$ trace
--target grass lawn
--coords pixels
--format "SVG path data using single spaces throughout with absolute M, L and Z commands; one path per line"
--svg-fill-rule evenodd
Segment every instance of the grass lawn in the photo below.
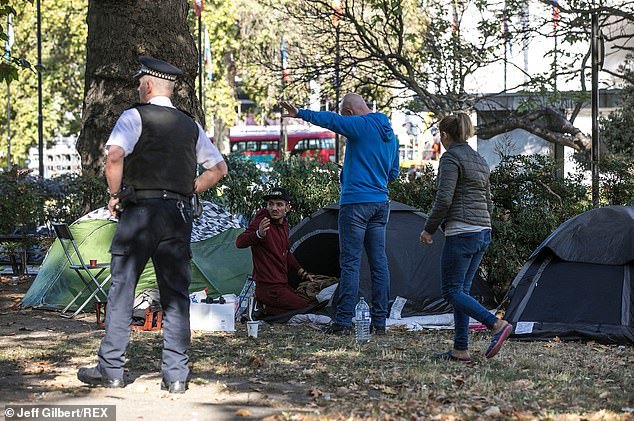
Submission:
M 258 339 L 247 338 L 245 325 L 238 325 L 236 333 L 213 333 L 195 332 L 190 353 L 194 384 L 203 387 L 208 383 L 225 382 L 231 394 L 231 380 L 242 379 L 251 392 L 274 396 L 273 390 L 293 397 L 297 409 L 276 415 L 271 419 L 490 419 L 634 419 L 634 347 L 600 345 L 593 342 L 507 342 L 498 356 L 489 361 L 483 357 L 490 336 L 484 331 L 469 335 L 473 363 L 435 362 L 430 358 L 433 353 L 450 349 L 453 333 L 445 331 L 426 331 L 410 332 L 399 329 L 389 330 L 386 336 L 373 336 L 371 342 L 359 347 L 352 337 L 327 336 L 308 326 L 262 325 Z M 33 379 L 40 379 L 44 391 L 55 387 L 55 372 L 65 372 L 70 380 L 64 387 L 71 389 L 79 387 L 72 378 L 77 366 L 95 363 L 97 349 L 103 333 L 87 321 L 61 319 L 51 312 L 10 310 L 4 313 L 0 322 L 0 377 L 12 376 L 12 389 L 33 388 Z M 158 372 L 162 342 L 160 332 L 133 333 L 128 355 L 127 369 L 132 373 Z M 83 323 L 83 329 L 73 329 Z
M 429 359 L 433 353 L 447 349 L 452 345 L 452 333 L 435 331 L 415 332 L 394 329 L 384 336 L 374 337 L 370 343 L 359 347 L 352 338 L 327 336 L 307 327 L 272 326 L 263 328 L 258 340 L 249 340 L 243 332 L 233 335 L 195 335 L 193 347 L 194 370 L 211 371 L 224 376 L 248 376 L 264 390 L 268 382 L 288 382 L 312 397 L 311 405 L 321 414 L 329 417 L 426 418 L 435 416 L 465 418 L 483 416 L 498 416 L 508 418 L 552 417 L 563 414 L 584 414 L 609 415 L 615 418 L 632 419 L 626 408 L 634 406 L 634 350 L 630 347 L 605 346 L 595 343 L 531 342 L 508 342 L 496 358 L 487 361 L 483 354 L 490 337 L 485 333 L 471 334 L 472 363 L 436 362 Z

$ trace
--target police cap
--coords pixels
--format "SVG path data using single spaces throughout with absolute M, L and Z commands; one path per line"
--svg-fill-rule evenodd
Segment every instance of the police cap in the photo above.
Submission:
M 178 76 L 182 75 L 183 73 L 180 69 L 164 61 L 148 56 L 139 56 L 138 60 L 141 64 L 141 69 L 133 76 L 138 79 L 144 75 L 148 75 L 172 81 L 176 80 Z

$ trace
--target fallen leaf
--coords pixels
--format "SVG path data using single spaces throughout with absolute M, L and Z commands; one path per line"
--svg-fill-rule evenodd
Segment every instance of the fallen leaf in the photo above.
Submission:
M 461 387 L 465 382 L 464 377 L 460 375 L 455 375 L 457 376 L 453 376 L 452 380 L 456 386 Z
M 388 386 L 382 386 L 382 387 L 378 389 L 382 391 L 382 393 L 390 395 L 397 395 L 398 393 L 397 391 L 392 388 Z
M 258 368 L 262 366 L 264 362 L 264 360 L 262 357 L 258 356 L 251 356 L 249 359 L 249 363 L 252 368 Z
M 248 417 L 252 416 L 251 412 L 247 409 L 240 409 L 235 411 L 235 415 L 237 416 L 244 417 Z
M 308 392 L 309 397 L 310 396 L 317 397 L 323 395 L 323 392 L 318 389 L 313 389 Z

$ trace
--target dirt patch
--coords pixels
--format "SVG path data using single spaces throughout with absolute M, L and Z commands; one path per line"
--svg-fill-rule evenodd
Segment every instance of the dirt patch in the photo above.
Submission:
M 330 337 L 304 326 L 262 326 L 258 340 L 247 338 L 245 327 L 238 325 L 236 333 L 194 333 L 190 356 L 194 377 L 186 395 L 170 395 L 159 388 L 160 377 L 159 366 L 162 338 L 159 332 L 133 333 L 128 355 L 126 378 L 129 384 L 125 389 L 88 388 L 75 379 L 77 367 L 96 364 L 96 352 L 104 330 L 96 326 L 94 314 L 86 314 L 71 320 L 63 319 L 54 312 L 17 308 L 16 304 L 30 285 L 30 279 L 1 278 L 0 287 L 0 404 L 116 404 L 118 419 L 233 419 L 238 418 L 305 419 L 383 418 L 388 419 L 554 418 L 569 419 L 632 419 L 634 380 L 634 350 L 630 347 L 606 346 L 595 343 L 565 343 L 557 340 L 545 343 L 508 343 L 498 357 L 488 361 L 482 355 L 489 339 L 486 333 L 471 334 L 472 364 L 436 363 L 430 356 L 451 346 L 451 332 L 389 330 L 387 335 L 374 338 L 369 344 L 359 348 L 351 337 Z
M 83 313 L 72 320 L 61 318 L 56 312 L 18 308 L 17 304 L 32 282 L 32 278 L 1 277 L 0 282 L 0 379 L 0 405 L 15 404 L 82 404 L 116 404 L 118 419 L 135 419 L 233 419 L 237 416 L 249 418 L 262 418 L 286 412 L 303 413 L 304 395 L 295 389 L 290 394 L 288 384 L 270 383 L 264 391 L 262 385 L 245 378 L 227 378 L 216 375 L 211 370 L 202 370 L 194 378 L 187 393 L 183 395 L 172 395 L 160 390 L 160 372 L 158 368 L 160 356 L 161 335 L 154 332 L 133 333 L 130 349 L 131 358 L 125 375 L 128 385 L 123 389 L 89 388 L 76 379 L 77 368 L 94 364 L 99 343 L 103 335 L 103 328 L 97 327 L 95 314 Z M 162 416 L 157 418 L 157 408 Z

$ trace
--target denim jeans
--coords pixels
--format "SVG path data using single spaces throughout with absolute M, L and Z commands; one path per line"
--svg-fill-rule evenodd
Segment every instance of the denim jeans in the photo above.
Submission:
M 358 299 L 360 266 L 363 247 L 369 259 L 372 284 L 371 310 L 372 326 L 385 326 L 390 288 L 390 279 L 385 248 L 386 225 L 389 217 L 389 201 L 384 202 L 348 204 L 340 206 L 338 218 L 341 274 L 336 306 L 335 323 L 342 326 L 351 326 L 355 307 Z
M 469 295 L 472 282 L 486 249 L 491 242 L 491 229 L 478 232 L 460 234 L 446 237 L 441 259 L 442 284 L 441 288 L 443 297 L 454 307 L 454 321 L 455 325 L 454 350 L 468 350 L 468 332 L 469 316 L 491 328 L 497 319 L 477 301 Z

